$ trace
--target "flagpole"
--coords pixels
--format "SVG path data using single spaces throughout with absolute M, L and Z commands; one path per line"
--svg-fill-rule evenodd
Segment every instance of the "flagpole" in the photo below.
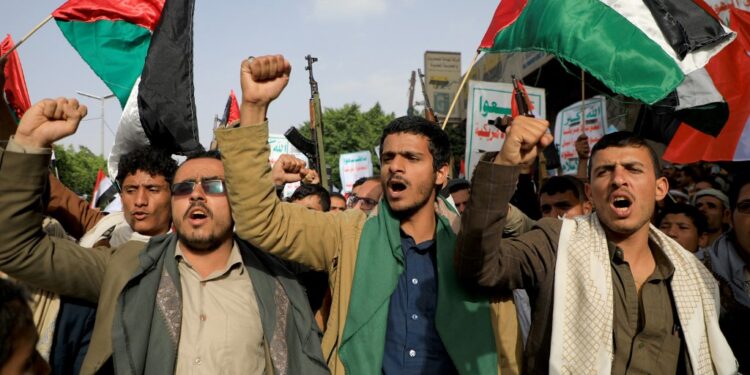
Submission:
M 581 133 L 582 135 L 586 135 L 585 125 L 586 123 L 585 112 L 585 69 L 584 71 L 582 67 L 581 72 L 581 98 L 582 96 L 581 103 Z
M 32 35 L 48 22 L 54 17 L 51 14 L 47 17 L 30 31 L 21 39 L 9 50 L 4 54 L 0 56 L 0 60 L 4 59 L 22 44 Z
M 467 81 L 481 51 L 477 50 L 475 55 L 472 60 L 462 81 L 455 95 L 447 113 L 441 128 L 444 130 L 450 118 L 460 95 L 461 94 L 466 82 Z

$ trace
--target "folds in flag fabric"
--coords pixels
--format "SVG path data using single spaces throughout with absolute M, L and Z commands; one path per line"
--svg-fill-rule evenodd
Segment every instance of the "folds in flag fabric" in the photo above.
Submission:
M 117 97 L 124 108 L 109 161 L 109 175 L 116 175 L 119 158 L 138 147 L 148 145 L 176 154 L 187 154 L 203 149 L 199 142 L 195 107 L 192 68 L 193 45 L 192 41 L 194 0 L 123 0 L 106 2 L 95 0 L 70 0 L 53 13 L 58 25 L 67 39 Z
M 7 103 L 11 106 L 12 112 L 18 121 L 23 115 L 27 109 L 31 106 L 24 75 L 20 60 L 17 51 L 14 51 L 6 57 L 7 61 L 4 69 L 5 83 L 2 92 L 5 96 Z M 7 35 L 5 39 L 0 44 L 0 57 L 14 46 L 11 36 Z
M 90 206 L 92 208 L 96 208 L 96 203 L 99 199 L 104 191 L 111 185 L 111 182 L 107 183 L 106 181 L 109 181 L 103 170 L 99 168 L 97 176 L 94 187 L 91 195 Z
M 688 126 L 679 126 L 663 156 L 665 160 L 676 163 L 690 163 L 698 161 L 750 161 L 750 13 L 729 5 L 728 25 L 737 32 L 737 39 L 722 51 L 706 66 L 706 70 L 729 106 L 729 115 L 727 123 L 715 138 Z
M 502 0 L 479 47 L 486 52 L 513 52 L 531 50 L 547 52 L 581 67 L 616 92 L 653 104 L 663 99 L 672 92 L 685 80 L 685 76 L 703 67 L 711 58 L 734 38 L 734 34 L 696 2 L 688 0 Z
M 225 126 L 231 124 L 235 121 L 237 121 L 240 119 L 239 108 L 237 100 L 235 94 L 233 90 L 231 90 L 225 108 L 221 122 Z

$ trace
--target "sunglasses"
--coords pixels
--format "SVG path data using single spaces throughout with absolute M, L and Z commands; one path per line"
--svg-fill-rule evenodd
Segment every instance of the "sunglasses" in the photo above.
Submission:
M 360 202 L 362 202 L 362 207 L 365 209 L 372 209 L 378 203 L 377 200 L 365 197 L 359 197 L 355 195 L 351 195 L 347 200 L 347 204 L 349 208 L 353 208 L 355 206 Z
M 203 179 L 199 181 L 189 180 L 173 184 L 171 190 L 173 196 L 183 196 L 191 194 L 197 185 L 201 185 L 202 188 L 205 194 L 210 195 L 224 195 L 226 192 L 226 187 L 224 181 L 220 179 Z

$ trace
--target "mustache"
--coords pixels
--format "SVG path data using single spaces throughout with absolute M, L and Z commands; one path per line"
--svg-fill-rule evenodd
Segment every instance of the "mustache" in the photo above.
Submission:
M 203 201 L 197 200 L 192 202 L 191 202 L 184 215 L 183 214 L 183 219 L 187 219 L 189 216 L 191 211 L 195 208 L 200 208 L 205 212 L 208 217 L 213 217 L 212 212 Z
M 386 184 L 386 185 L 390 185 L 392 183 L 400 183 L 409 186 L 409 182 L 403 176 L 399 175 L 392 175 L 387 179 Z

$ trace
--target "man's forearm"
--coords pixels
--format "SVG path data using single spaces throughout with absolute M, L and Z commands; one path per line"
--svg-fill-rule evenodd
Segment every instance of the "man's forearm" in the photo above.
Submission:
M 89 207 L 89 203 L 81 198 L 61 183 L 57 178 L 50 174 L 49 180 L 50 184 L 50 198 L 45 212 L 61 223 L 66 232 L 78 240 L 89 230 L 95 226 L 104 215 L 100 210 Z

